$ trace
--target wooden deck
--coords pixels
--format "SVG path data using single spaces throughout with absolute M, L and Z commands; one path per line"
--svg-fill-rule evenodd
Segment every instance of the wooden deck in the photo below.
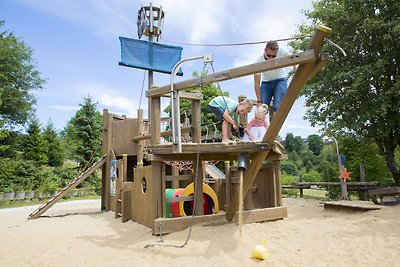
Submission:
M 324 209 L 344 210 L 353 211 L 363 211 L 374 210 L 378 210 L 382 208 L 382 206 L 375 205 L 368 201 L 352 201 L 343 200 L 339 201 L 334 201 L 324 202 Z
M 286 159 L 282 154 L 283 146 L 278 142 L 276 141 L 272 144 L 256 142 L 238 142 L 226 144 L 220 143 L 202 143 L 198 144 L 194 143 L 182 143 L 182 153 L 173 153 L 173 147 L 172 143 L 164 143 L 154 146 L 148 146 L 146 150 L 147 154 L 146 159 L 151 161 L 176 160 L 196 160 L 198 154 L 200 160 L 237 160 L 239 154 L 245 153 L 249 155 L 250 157 L 262 151 L 267 151 L 268 153 L 267 159 Z

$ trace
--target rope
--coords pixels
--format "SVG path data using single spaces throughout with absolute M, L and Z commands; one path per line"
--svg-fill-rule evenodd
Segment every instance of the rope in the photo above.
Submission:
M 309 38 L 313 36 L 311 35 L 306 35 L 302 36 L 292 37 L 287 38 L 277 39 L 276 40 L 260 41 L 247 42 L 239 43 L 215 44 L 208 44 L 192 43 L 188 43 L 173 41 L 165 39 L 162 39 L 165 41 L 171 43 L 183 45 L 194 46 L 211 46 L 216 47 L 231 46 L 235 46 L 250 45 L 266 43 L 270 41 L 274 41 L 278 42 L 292 40 L 296 39 L 300 39 Z
M 140 96 L 139 109 L 141 109 L 142 98 L 143 96 L 144 86 L 146 74 L 146 71 L 144 71 L 144 73 L 142 85 L 141 95 Z
M 330 39 L 326 38 L 327 41 L 335 47 L 346 57 L 347 55 L 343 48 L 342 48 L 338 45 L 332 41 Z

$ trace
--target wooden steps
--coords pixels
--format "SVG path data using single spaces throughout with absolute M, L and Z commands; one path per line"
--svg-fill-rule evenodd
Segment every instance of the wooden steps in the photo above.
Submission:
M 51 198 L 49 199 L 47 203 L 45 203 L 40 206 L 33 212 L 28 216 L 28 220 L 31 219 L 36 219 L 61 199 L 75 188 L 83 181 L 88 177 L 96 170 L 104 164 L 106 160 L 107 155 L 103 155 L 103 157 L 93 164 L 93 165 L 83 172 L 77 177 L 68 184 L 59 192 Z

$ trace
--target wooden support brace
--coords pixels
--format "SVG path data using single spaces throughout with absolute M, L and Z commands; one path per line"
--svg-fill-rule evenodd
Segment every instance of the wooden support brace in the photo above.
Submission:
M 316 59 L 315 55 L 319 55 L 319 52 L 315 54 L 311 47 L 311 49 L 300 53 L 278 58 L 272 59 L 264 62 L 256 63 L 232 69 L 230 69 L 201 77 L 188 80 L 176 83 L 175 82 L 173 86 L 174 90 L 179 91 L 186 89 L 208 84 L 232 79 L 272 70 L 281 68 L 310 62 L 314 62 Z M 171 85 L 166 85 L 146 92 L 146 97 L 152 98 L 154 97 L 161 96 L 170 92 Z
M 273 143 L 294 103 L 301 90 L 307 81 L 313 77 L 310 76 L 314 73 L 316 74 L 315 68 L 321 68 L 319 64 L 315 65 L 313 61 L 312 63 L 305 63 L 301 64 L 296 72 L 290 85 L 282 101 L 280 106 L 275 114 L 270 126 L 267 131 L 262 141 L 264 143 Z M 262 151 L 254 156 L 247 170 L 244 174 L 243 191 L 243 195 L 245 196 L 254 180 L 261 166 L 269 151 Z M 315 54 L 315 57 L 318 58 L 325 38 L 331 31 L 328 27 L 318 27 L 307 49 L 308 50 L 312 49 Z M 228 207 L 226 214 L 226 219 L 231 222 L 238 208 L 239 202 L 239 192 L 236 191 L 232 200 L 232 201 Z

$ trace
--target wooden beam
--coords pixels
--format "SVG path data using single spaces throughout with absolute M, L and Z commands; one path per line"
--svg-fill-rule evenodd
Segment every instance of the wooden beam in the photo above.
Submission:
M 229 153 L 236 154 L 243 152 L 260 151 L 265 150 L 269 150 L 270 147 L 268 143 L 248 142 L 244 142 L 240 143 L 229 144 L 217 143 L 203 143 L 199 144 L 193 143 L 186 143 L 182 144 L 182 154 L 197 154 L 198 152 L 202 154 L 208 153 L 211 154 L 221 154 L 219 153 L 225 154 Z M 173 154 L 172 148 L 172 144 L 160 144 L 156 146 L 148 146 L 148 153 L 155 154 Z
M 141 140 L 151 139 L 152 135 L 150 134 L 143 134 L 136 136 L 132 138 L 133 143 L 134 142 L 137 142 Z M 181 130 L 182 133 L 190 133 L 192 130 L 192 126 L 184 126 L 186 127 L 182 127 Z M 173 135 L 172 134 L 172 130 L 166 130 L 168 131 L 163 131 L 160 133 L 162 137 L 169 136 Z
M 190 100 L 199 100 L 203 99 L 203 95 L 199 92 L 192 92 L 194 93 L 185 92 L 181 91 L 179 95 L 180 98 Z M 168 93 L 161 96 L 166 97 L 171 98 L 170 93 Z
M 154 222 L 153 235 L 165 234 L 180 231 L 181 231 L 193 225 L 198 224 L 203 224 L 212 223 L 213 225 L 226 223 L 225 216 L 225 212 L 221 212 L 217 214 L 194 216 L 188 216 L 176 218 L 157 218 Z M 258 209 L 250 211 L 244 211 L 243 214 L 244 223 L 250 223 L 282 219 L 287 217 L 287 207 L 274 207 L 272 208 Z
M 236 68 L 230 69 L 201 77 L 188 80 L 176 83 L 173 84 L 174 90 L 178 91 L 199 86 L 201 85 L 205 85 L 216 82 L 219 82 L 232 79 L 272 70 L 304 63 L 314 62 L 316 59 L 315 55 L 320 53 L 314 53 L 312 49 L 303 52 L 283 57 L 281 57 L 258 63 L 251 64 Z M 168 85 L 153 89 L 146 92 L 146 97 L 153 98 L 151 97 L 161 96 L 165 94 L 170 93 L 171 85 Z
M 266 221 L 276 220 L 286 218 L 288 214 L 287 212 L 287 208 L 285 207 L 273 207 L 269 208 L 261 209 L 249 210 L 243 211 L 243 223 L 245 224 L 261 222 Z M 235 222 L 238 223 L 238 216 L 235 216 Z
M 312 63 L 304 63 L 300 64 L 280 105 L 262 141 L 264 143 L 273 143 L 283 124 L 295 101 L 301 90 L 311 76 L 313 70 L 320 65 Z M 252 160 L 247 170 L 244 174 L 243 195 L 246 195 L 251 186 L 269 151 L 262 151 L 256 156 Z M 315 58 L 319 58 L 319 54 L 323 45 L 325 37 L 329 34 L 331 30 L 325 27 L 317 27 L 313 36 L 306 50 L 312 50 L 314 54 Z M 236 191 L 232 200 L 227 209 L 226 218 L 229 222 L 232 220 L 238 208 L 239 202 L 239 192 Z

